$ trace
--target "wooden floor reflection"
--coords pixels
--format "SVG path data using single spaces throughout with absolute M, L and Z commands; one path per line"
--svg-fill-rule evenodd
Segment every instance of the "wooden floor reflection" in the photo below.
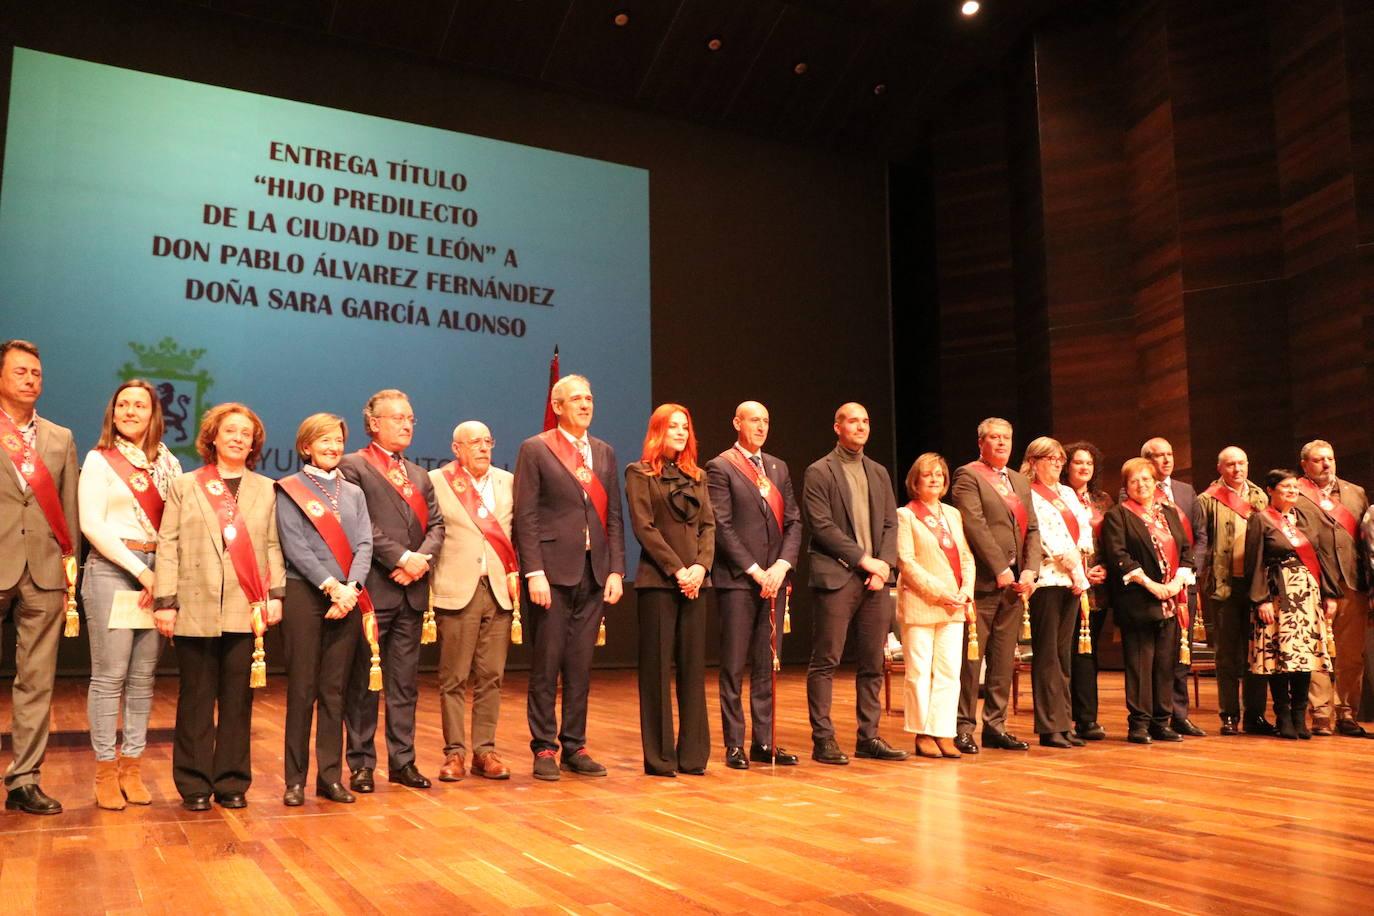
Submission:
M 156 800 L 152 806 L 105 813 L 92 804 L 90 748 L 70 740 L 50 750 L 41 784 L 68 809 L 56 818 L 0 814 L 0 904 L 7 913 L 437 913 L 509 911 L 595 913 L 775 912 L 1088 913 L 1096 912 L 1343 913 L 1366 911 L 1374 900 L 1374 742 L 1334 737 L 1302 742 L 1216 735 L 1214 685 L 1203 681 L 1203 707 L 1194 718 L 1214 735 L 1175 746 L 1136 747 L 1125 743 L 1120 674 L 1102 674 L 1104 720 L 1112 739 L 1073 751 L 988 752 L 959 761 L 921 760 L 828 767 L 810 762 L 803 670 L 787 670 L 780 680 L 779 744 L 803 753 L 802 767 L 726 770 L 718 748 L 705 776 L 656 779 L 642 776 L 634 672 L 597 672 L 593 685 L 589 750 L 610 768 L 610 778 L 539 783 L 530 777 L 524 714 L 524 676 L 513 675 L 506 684 L 499 744 L 515 774 L 508 783 L 472 779 L 417 792 L 380 781 L 378 792 L 349 807 L 315 800 L 293 810 L 281 806 L 284 679 L 275 676 L 254 704 L 254 782 L 246 810 L 191 814 L 180 809 L 170 774 L 170 742 L 150 745 L 144 769 Z M 422 685 L 419 766 L 433 778 L 443 755 L 434 677 Z M 54 708 L 55 728 L 75 732 L 85 728 L 85 684 L 63 679 Z M 843 748 L 853 750 L 853 674 L 838 680 L 834 705 Z M 153 725 L 164 730 L 173 724 L 175 679 L 159 683 Z M 910 746 L 898 716 L 888 716 L 882 730 L 892 743 Z M 1029 696 L 1012 730 L 1030 735 Z M 713 735 L 719 736 L 713 680 L 710 688 Z M 4 684 L 0 716 L 8 724 L 8 683 Z

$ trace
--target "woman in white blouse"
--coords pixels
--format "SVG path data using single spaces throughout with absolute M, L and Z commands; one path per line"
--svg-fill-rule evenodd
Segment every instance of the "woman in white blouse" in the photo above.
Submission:
M 95 793 L 100 808 L 120 810 L 128 803 L 149 805 L 151 797 L 140 775 L 140 759 L 144 749 L 152 699 L 154 674 L 162 645 L 155 628 L 110 627 L 111 611 L 118 592 L 137 592 L 137 606 L 151 611 L 155 553 L 161 509 L 172 480 L 181 473 L 180 464 L 161 441 L 164 427 L 161 403 L 151 383 L 135 379 L 120 385 L 106 407 L 99 443 L 86 457 L 78 484 L 80 528 L 91 546 L 83 574 L 82 597 L 87 618 L 91 660 L 88 713 L 92 743 L 97 762 Z M 124 741 L 117 754 L 115 741 L 122 697 L 124 710 Z
M 1089 586 L 1084 561 L 1094 547 L 1090 513 L 1070 488 L 1059 482 L 1066 458 L 1062 445 L 1051 437 L 1038 437 L 1028 444 L 1020 472 L 1031 480 L 1032 501 L 1044 556 L 1030 607 L 1032 638 L 1032 683 L 1034 703 L 1034 724 L 1041 746 L 1064 748 L 1083 745 L 1085 741 L 1071 733 L 1070 678 L 1074 636 L 1079 622 L 1082 596 Z
M 915 750 L 920 757 L 961 757 L 954 743 L 960 685 L 961 657 L 965 620 L 973 620 L 974 559 L 965 540 L 960 512 L 941 502 L 949 486 L 948 465 L 939 454 L 926 453 L 917 458 L 906 476 L 905 485 L 910 502 L 898 510 L 898 588 L 897 617 L 901 628 L 905 668 L 904 703 L 904 731 L 916 733 Z

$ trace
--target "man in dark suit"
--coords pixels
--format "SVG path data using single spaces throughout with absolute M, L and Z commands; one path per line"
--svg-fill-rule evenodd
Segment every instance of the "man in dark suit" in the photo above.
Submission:
M 618 602 L 622 595 L 625 559 L 618 464 L 611 445 L 588 435 L 595 403 L 588 380 L 571 374 L 554 384 L 549 401 L 559 422 L 556 428 L 525 440 L 518 453 L 514 485 L 514 539 L 529 598 L 524 603 L 532 650 L 527 709 L 536 779 L 559 780 L 560 764 L 555 758 L 561 747 L 561 768 L 581 776 L 606 776 L 606 769 L 586 752 L 586 718 L 593 650 L 606 605 Z M 562 673 L 562 728 L 555 711 L 555 692 Z
M 966 660 L 961 675 L 956 746 L 965 754 L 978 754 L 979 748 L 972 734 L 977 717 L 980 666 L 986 659 L 982 735 L 983 745 L 1006 750 L 1027 750 L 1029 745 L 1006 731 L 1005 724 L 1015 652 L 1023 613 L 1022 597 L 1033 591 L 1042 557 L 1038 527 L 1027 478 L 1006 466 L 1011 453 L 1013 432 L 1010 422 L 995 417 L 982 420 L 977 430 L 980 458 L 954 471 L 950 499 L 962 516 L 965 535 L 975 559 L 975 584 L 976 626 L 980 641 L 982 659 Z
M 797 564 L 802 532 L 800 516 L 786 464 L 761 451 L 769 432 L 769 411 L 755 400 L 739 404 L 733 420 L 738 442 L 706 464 L 708 487 L 715 519 L 716 560 L 712 572 L 721 624 L 719 684 L 722 725 L 726 750 L 726 766 L 748 770 L 749 760 L 795 766 L 798 756 L 772 746 L 773 719 L 772 666 L 775 652 L 780 652 L 782 627 L 775 608 L 788 574 Z M 744 752 L 744 723 L 741 698 L 742 677 L 747 659 L 750 669 L 751 720 L 753 739 L 748 758 Z
M 835 414 L 836 449 L 806 468 L 801 506 L 810 532 L 810 583 L 817 600 L 813 618 L 812 652 L 807 674 L 807 695 L 813 742 L 813 759 L 826 764 L 845 765 L 849 758 L 840 750 L 830 716 L 834 672 L 842 657 L 847 631 L 853 621 L 856 633 L 856 706 L 858 734 L 855 756 L 883 760 L 905 760 L 909 752 L 892 748 L 877 732 L 880 713 L 879 690 L 882 678 L 882 650 L 894 616 L 889 586 L 897 559 L 897 524 L 894 492 L 887 470 L 862 454 L 870 432 L 869 416 L 862 404 L 846 403 Z
M 1171 444 L 1163 438 L 1157 437 L 1145 441 L 1140 454 L 1152 463 L 1156 472 L 1158 499 L 1163 504 L 1173 506 L 1178 512 L 1191 548 L 1195 570 L 1208 554 L 1208 536 L 1207 521 L 1196 491 L 1190 484 L 1172 477 L 1175 461 Z M 1180 734 L 1193 737 L 1204 737 L 1207 733 L 1192 722 L 1189 716 L 1189 682 L 1192 667 L 1179 661 L 1176 665 L 1173 692 L 1171 727 Z M 1198 612 L 1199 604 L 1196 585 L 1189 585 L 1187 592 L 1187 606 L 1190 627 L 1193 614 Z M 1182 637 L 1191 641 L 1191 634 L 1185 633 Z
M 429 605 L 429 573 L 445 536 L 443 517 L 427 471 L 402 456 L 413 437 L 415 418 L 406 393 L 388 388 L 373 395 L 364 409 L 364 426 L 373 442 L 363 450 L 344 456 L 339 467 L 342 475 L 364 491 L 373 531 L 373 558 L 365 586 L 374 604 L 379 634 L 385 699 L 389 781 L 414 788 L 428 788 L 431 782 L 416 768 L 414 743 L 422 617 Z M 367 689 L 370 649 L 366 641 L 359 641 L 345 712 L 351 789 L 366 794 L 375 789 L 377 697 Z
M 37 416 L 35 405 L 42 391 L 42 368 L 37 348 L 27 341 L 10 340 L 0 345 L 0 393 L 4 446 L 0 453 L 0 623 L 10 616 L 17 634 L 11 734 L 14 757 L 4 775 L 7 809 L 38 815 L 61 814 L 62 804 L 44 793 L 39 783 L 49 733 L 51 700 L 69 582 L 64 565 L 64 553 L 80 556 L 77 508 L 77 462 L 71 431 Z M 59 517 L 50 521 L 45 509 L 54 510 Z

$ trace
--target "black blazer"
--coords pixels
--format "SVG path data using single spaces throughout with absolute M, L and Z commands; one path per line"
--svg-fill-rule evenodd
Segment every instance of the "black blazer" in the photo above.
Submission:
M 598 438 L 589 437 L 593 471 L 608 495 L 608 513 L 605 527 L 582 487 L 538 435 L 525 440 L 518 451 L 514 483 L 514 540 L 522 574 L 543 570 L 551 585 L 571 587 L 581 582 L 587 550 L 585 545 L 590 538 L 593 573 L 598 584 L 604 585 L 610 573 L 625 574 L 625 556 L 619 470 L 613 447 Z
M 1026 536 L 1018 551 L 1018 534 L 1016 521 L 999 493 L 970 463 L 954 470 L 949 500 L 961 512 L 965 536 L 975 560 L 975 592 L 981 594 L 996 591 L 996 576 L 1009 567 L 1015 572 L 1029 570 L 1038 573 L 1043 557 L 1037 518 L 1032 499 L 1030 484 L 1024 475 L 1008 467 L 1008 477 L 1014 493 L 1025 507 L 1028 517 Z
M 808 548 L 811 586 L 823 589 L 839 589 L 855 575 L 865 578 L 869 575 L 857 566 L 865 553 L 855 538 L 850 506 L 850 489 L 838 456 L 833 451 L 808 467 L 804 476 L 802 508 L 811 536 Z M 862 459 L 869 490 L 870 536 L 874 556 L 893 567 L 888 583 L 895 581 L 897 558 L 897 525 L 895 497 L 888 471 L 864 455 Z
M 1271 563 L 1279 562 L 1290 556 L 1298 556 L 1289 541 L 1264 512 L 1252 514 L 1246 533 L 1245 554 L 1246 558 L 1245 573 L 1250 582 L 1250 598 L 1252 603 L 1258 604 L 1273 598 L 1267 566 Z M 1319 586 L 1321 598 L 1339 598 L 1344 595 L 1339 583 L 1341 576 L 1333 532 L 1329 529 L 1335 527 L 1318 505 L 1306 499 L 1300 499 L 1295 509 L 1298 520 L 1297 528 L 1313 544 L 1320 568 Z
M 413 609 L 428 608 L 429 575 L 403 588 L 389 577 L 405 552 L 409 551 L 437 556 L 442 546 L 444 537 L 444 521 L 427 471 L 409 460 L 403 461 L 410 482 L 424 496 L 429 516 L 427 527 L 423 528 L 409 505 L 385 476 L 374 468 L 359 451 L 343 456 L 338 469 L 344 478 L 363 489 L 373 534 L 372 562 L 365 585 L 375 605 L 382 609 L 400 607 L 403 597 Z
M 1101 533 L 1101 559 L 1108 572 L 1108 584 L 1117 625 L 1121 627 L 1147 627 L 1165 619 L 1163 605 L 1141 584 L 1123 582 L 1123 576 L 1139 568 L 1153 581 L 1164 582 L 1163 574 L 1145 524 L 1123 504 L 1114 505 L 1105 515 Z M 1179 551 L 1180 568 L 1193 566 L 1192 552 L 1176 510 L 1169 506 L 1162 506 L 1162 510 Z
M 696 516 L 688 522 L 680 521 L 670 508 L 668 501 L 668 489 L 661 477 L 648 476 L 646 463 L 634 462 L 625 471 L 625 489 L 632 529 L 642 549 L 635 581 L 636 588 L 678 588 L 675 573 L 679 569 L 699 563 L 709 573 L 702 586 L 709 586 L 714 553 L 715 525 L 704 472 L 691 486 L 698 504 Z
M 779 530 L 773 511 L 759 491 L 754 479 L 747 477 L 735 467 L 728 454 L 732 447 L 706 464 L 707 485 L 715 521 L 716 562 L 712 570 L 712 582 L 716 588 L 737 589 L 755 589 L 758 585 L 744 572 L 755 564 L 766 570 L 780 558 L 796 569 L 802 536 L 801 514 L 793 490 L 787 465 L 767 453 L 761 453 L 764 473 L 783 498 L 783 528 Z

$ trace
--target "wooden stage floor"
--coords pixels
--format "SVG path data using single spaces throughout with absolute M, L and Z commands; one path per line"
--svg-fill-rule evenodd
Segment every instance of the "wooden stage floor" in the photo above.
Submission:
M 557 913 L 818 912 L 1043 913 L 1360 913 L 1374 903 L 1374 742 L 1334 737 L 1298 742 L 1252 737 L 1190 739 L 1181 745 L 1142 747 L 1125 744 L 1120 674 L 1102 674 L 1104 721 L 1112 739 L 1072 751 L 990 752 L 956 761 L 927 760 L 828 767 L 810 762 L 803 670 L 793 669 L 780 680 L 779 744 L 804 754 L 799 768 L 727 770 L 717 748 L 706 776 L 659 780 L 641 775 L 634 671 L 597 672 L 593 685 L 589 749 L 610 768 L 610 778 L 539 783 L 529 775 L 523 673 L 508 680 L 499 743 L 515 774 L 507 783 L 470 778 L 421 792 L 385 783 L 351 807 L 308 799 L 300 809 L 280 805 L 284 679 L 276 676 L 255 701 L 255 780 L 246 810 L 193 814 L 180 809 L 170 774 L 170 745 L 164 734 L 144 758 L 155 804 L 114 813 L 97 810 L 91 797 L 92 757 L 88 747 L 69 739 L 49 752 L 42 783 L 68 810 L 56 818 L 0 813 L 0 909 L 7 913 L 432 913 L 524 911 Z M 433 675 L 422 684 L 419 765 L 433 778 L 441 761 L 441 737 Z M 85 729 L 84 681 L 61 680 L 54 714 L 59 730 Z M 837 680 L 835 706 L 842 747 L 852 751 L 852 674 Z M 153 726 L 170 729 L 174 713 L 174 678 L 160 681 Z M 1215 686 L 1204 680 L 1199 724 L 1215 733 Z M 1031 734 L 1026 685 L 1013 731 Z M 884 718 L 884 736 L 908 747 L 896 715 Z M 719 737 L 713 679 L 710 683 L 713 736 Z M 0 721 L 9 722 L 7 681 L 0 702 Z

